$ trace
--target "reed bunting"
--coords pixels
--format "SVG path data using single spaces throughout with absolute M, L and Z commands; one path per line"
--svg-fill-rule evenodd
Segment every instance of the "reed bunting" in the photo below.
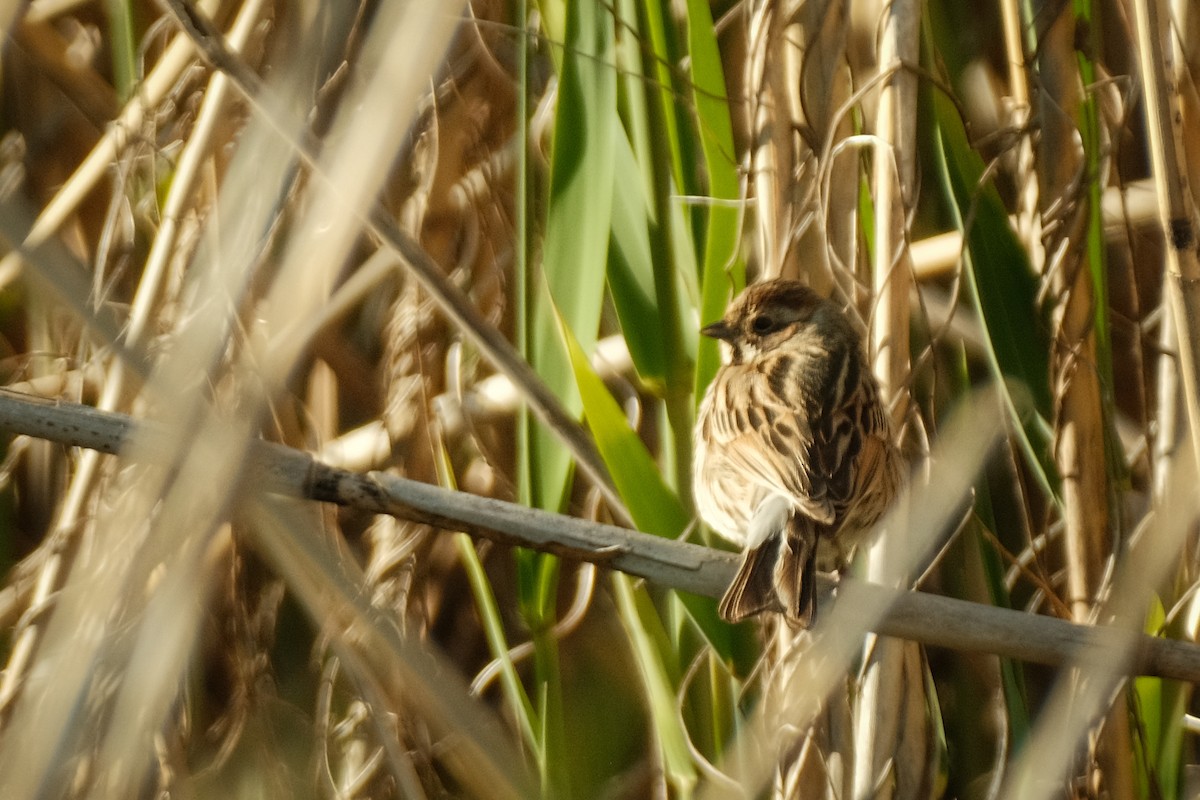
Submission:
M 732 303 L 723 319 L 705 327 L 702 332 L 721 341 L 722 363 L 701 404 L 696 427 L 693 470 L 694 492 L 700 515 L 716 532 L 744 548 L 740 569 L 718 606 L 721 615 L 732 623 L 766 610 L 779 611 L 799 626 L 810 627 L 815 613 L 815 569 L 842 569 L 853 549 L 888 508 L 901 482 L 901 460 L 891 436 L 889 420 L 857 332 L 838 307 L 798 281 L 779 279 L 753 284 Z

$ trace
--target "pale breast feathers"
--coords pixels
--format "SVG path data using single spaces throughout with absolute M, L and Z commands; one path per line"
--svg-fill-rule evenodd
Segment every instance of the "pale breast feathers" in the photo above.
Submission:
M 762 495 L 783 494 L 795 498 L 802 512 L 821 524 L 832 524 L 835 514 L 824 478 L 804 468 L 814 443 L 813 429 L 801 399 L 785 396 L 788 383 L 780 374 L 788 366 L 782 363 L 776 371 L 734 367 L 726 368 L 706 410 L 705 433 L 709 455 L 705 468 L 726 476 L 739 475 L 762 490 Z M 734 403 L 729 401 L 726 389 L 733 380 L 747 389 L 748 402 Z

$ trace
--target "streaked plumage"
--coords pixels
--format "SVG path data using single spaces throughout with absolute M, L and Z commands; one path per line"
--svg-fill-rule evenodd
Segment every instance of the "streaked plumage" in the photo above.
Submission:
M 718 533 L 745 548 L 741 568 L 720 604 L 721 615 L 733 622 L 765 610 L 783 611 L 792 621 L 808 626 L 814 614 L 813 589 L 818 558 L 823 569 L 840 567 L 849 551 L 886 510 L 900 486 L 900 458 L 892 440 L 889 423 L 858 334 L 836 306 L 795 280 L 771 280 L 750 287 L 732 303 L 724 319 L 705 328 L 703 332 L 722 341 L 723 363 L 701 403 L 696 429 L 693 473 L 696 502 L 701 516 Z

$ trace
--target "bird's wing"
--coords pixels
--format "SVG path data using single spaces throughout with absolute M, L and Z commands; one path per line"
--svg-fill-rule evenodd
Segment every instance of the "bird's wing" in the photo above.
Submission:
M 745 476 L 764 490 L 766 496 L 783 495 L 792 498 L 801 512 L 819 524 L 831 524 L 835 518 L 835 511 L 822 475 L 813 473 L 805 466 L 813 444 L 813 431 L 804 407 L 791 403 L 772 387 L 764 372 L 747 369 L 724 375 L 723 379 L 740 381 L 748 391 L 740 396 L 748 400 L 743 404 L 730 403 L 719 397 L 709 410 L 710 419 L 706 432 L 712 449 L 723 454 L 726 461 L 725 468 Z
M 821 394 L 824 399 L 824 408 L 815 417 L 809 457 L 813 472 L 822 477 L 827 491 L 827 497 L 839 518 L 844 518 L 850 504 L 859 494 L 857 488 L 865 482 L 870 482 L 878 471 L 886 468 L 892 449 L 889 424 L 875 384 L 864 372 L 868 367 L 859 359 L 851 355 L 834 370 Z

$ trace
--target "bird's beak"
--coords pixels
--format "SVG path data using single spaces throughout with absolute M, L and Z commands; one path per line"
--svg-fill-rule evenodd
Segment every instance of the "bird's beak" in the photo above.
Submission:
M 724 320 L 719 320 L 702 328 L 701 333 L 706 336 L 727 342 L 730 342 L 735 337 L 735 330 Z

